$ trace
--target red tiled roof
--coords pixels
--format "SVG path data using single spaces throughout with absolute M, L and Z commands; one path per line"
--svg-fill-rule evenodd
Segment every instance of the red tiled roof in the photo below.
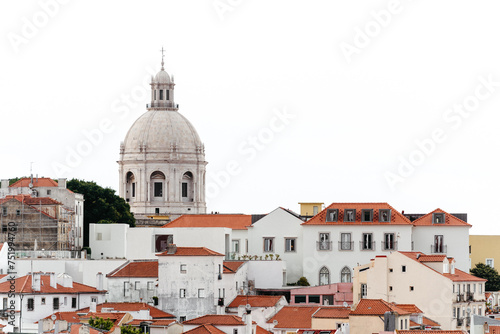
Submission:
M 492 334 L 500 334 L 500 326 L 489 326 L 489 333 Z
M 158 278 L 158 260 L 136 260 L 132 261 L 129 261 L 108 274 L 105 276 L 109 278 L 126 277 L 145 277 Z
M 198 325 L 208 324 L 217 325 L 228 325 L 232 326 L 239 325 L 245 325 L 245 324 L 240 317 L 233 315 L 229 315 L 207 315 L 199 317 L 194 319 L 188 320 L 183 322 L 183 324 Z
M 345 307 L 333 306 L 331 307 L 321 307 L 313 316 L 313 318 L 348 318 L 350 313 L 351 309 L 350 307 Z
M 204 247 L 177 247 L 176 252 L 173 254 L 168 254 L 168 250 L 160 254 L 157 254 L 157 256 L 224 256 L 224 255 Z
M 422 323 L 424 326 L 439 327 L 440 327 L 440 324 L 436 322 L 431 319 L 424 316 L 423 317 Z
M 221 227 L 230 228 L 234 230 L 245 230 L 252 225 L 252 215 L 232 214 L 202 214 L 200 215 L 184 215 L 167 224 L 163 226 L 164 228 L 181 227 Z
M 267 323 L 273 323 L 274 319 L 278 322 L 275 328 L 304 329 L 310 329 L 312 321 L 312 315 L 320 308 L 317 306 L 313 307 L 309 306 L 284 306 L 277 314 L 267 321 Z
M 63 320 L 72 323 L 76 323 L 80 321 L 80 317 L 77 314 L 77 312 L 57 312 L 44 318 L 45 319 L 51 319 L 52 315 L 53 316 L 57 317 L 53 320 Z
M 87 293 L 91 293 L 103 294 L 107 293 L 104 290 L 100 291 L 93 287 L 79 283 L 73 281 L 73 287 L 64 287 L 60 284 L 56 284 L 57 289 L 50 286 L 50 279 L 49 274 L 42 273 L 41 278 L 40 291 L 34 291 L 31 286 L 32 282 L 32 276 L 28 275 L 20 277 L 15 280 L 15 292 L 18 293 L 43 294 L 64 294 Z M 0 283 L 0 293 L 7 293 L 10 289 L 10 281 L 5 281 L 7 282 Z
M 42 209 L 40 209 L 39 205 L 62 205 L 61 203 L 47 197 L 33 198 L 29 195 L 9 195 L 4 198 L 0 200 L 0 204 L 2 204 L 12 200 L 14 200 L 26 205 L 35 210 L 50 218 L 57 219 L 50 215 Z
M 423 311 L 419 309 L 416 305 L 412 304 L 396 304 L 397 306 L 398 307 L 404 310 L 405 310 L 410 313 L 415 314 L 419 313 L 423 313 Z
M 158 327 L 164 327 L 168 326 L 173 323 L 177 321 L 173 319 L 171 320 L 162 319 L 164 320 L 147 320 L 135 319 L 130 322 L 126 324 L 129 325 L 134 326 L 138 326 L 143 322 L 147 322 L 151 325 L 149 326 Z
M 430 213 L 427 214 L 413 221 L 413 225 L 416 226 L 472 226 L 472 225 L 438 208 Z M 432 220 L 433 216 L 433 213 L 444 213 L 445 215 L 445 222 L 441 224 L 434 224 Z
M 418 261 L 421 262 L 442 262 L 446 259 L 447 259 L 446 255 L 428 255 L 422 254 L 422 255 L 418 257 Z
M 409 219 L 404 216 L 387 203 L 332 203 L 331 205 L 306 222 L 301 225 L 410 225 L 412 224 Z M 379 221 L 379 209 L 391 209 L 391 217 L 390 222 L 383 222 Z M 326 222 L 327 209 L 339 209 L 337 222 Z M 361 218 L 362 209 L 373 209 L 373 222 L 362 222 L 362 216 Z M 349 209 L 355 209 L 356 216 L 354 222 L 344 222 L 344 211 Z
M 96 310 L 101 311 L 103 307 L 112 309 L 117 311 L 126 312 L 136 312 L 142 310 L 149 309 L 150 315 L 153 319 L 174 318 L 176 317 L 169 313 L 163 311 L 155 307 L 145 303 L 135 302 L 126 302 L 118 303 L 106 302 L 97 305 Z M 82 313 L 89 312 L 89 307 L 81 309 L 77 311 Z
M 224 334 L 226 333 L 210 324 L 204 324 L 199 326 L 185 332 L 183 333 L 196 334 Z
M 280 300 L 283 296 L 253 295 L 248 296 L 244 295 L 239 295 L 227 306 L 233 308 L 237 307 L 241 305 L 245 305 L 249 304 L 252 307 L 271 307 L 275 306 Z
M 112 321 L 116 324 L 121 322 L 123 318 L 128 314 L 124 312 L 90 312 L 86 314 L 78 317 L 81 319 L 85 319 L 96 318 L 108 319 Z
M 384 315 L 385 312 L 389 312 L 391 311 L 396 313 L 400 315 L 407 315 L 411 313 L 402 308 L 399 308 L 397 305 L 389 303 L 381 299 L 361 299 L 354 311 L 351 311 L 350 315 L 375 315 L 379 316 Z
M 239 269 L 245 262 L 246 261 L 224 261 L 223 264 L 223 273 L 226 274 L 231 274 L 236 273 Z
M 49 178 L 33 178 L 33 187 L 58 187 L 58 183 L 55 181 Z M 31 178 L 22 178 L 11 185 L 8 187 L 28 187 L 31 181 Z
M 458 330 L 409 330 L 396 330 L 396 333 L 401 334 L 464 334 L 468 333 L 466 331 Z
M 257 325 L 256 328 L 256 334 L 273 334 L 273 332 L 268 331 L 263 328 L 262 327 Z
M 103 332 L 97 330 L 90 326 L 86 324 L 72 324 L 70 329 L 70 333 L 79 333 L 79 331 L 80 327 L 84 326 L 88 327 L 89 331 L 89 334 L 102 334 Z

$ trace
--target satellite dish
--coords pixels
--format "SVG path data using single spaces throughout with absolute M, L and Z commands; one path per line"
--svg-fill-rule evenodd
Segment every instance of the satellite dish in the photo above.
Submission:
M 250 304 L 246 304 L 246 309 L 248 309 L 246 310 L 251 309 L 251 305 Z
M 348 307 L 348 303 L 344 301 L 343 304 L 344 307 Z
M 30 181 L 29 186 L 30 189 L 33 188 L 33 182 L 32 184 Z
M 57 315 L 53 314 L 52 313 L 51 318 L 54 322 L 55 321 L 57 317 L 55 316 Z
M 278 321 L 277 320 L 273 320 L 273 325 L 276 325 L 274 326 L 278 325 Z

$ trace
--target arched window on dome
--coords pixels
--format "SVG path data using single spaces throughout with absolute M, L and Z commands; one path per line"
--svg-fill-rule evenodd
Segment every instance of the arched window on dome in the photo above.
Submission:
M 330 274 L 329 270 L 325 267 L 322 267 L 319 272 L 319 285 L 326 285 L 330 284 Z
M 136 195 L 136 186 L 135 177 L 133 173 L 129 171 L 126 175 L 126 201 L 130 203 L 133 203 L 135 199 Z
M 156 201 L 160 201 L 164 200 L 165 196 L 165 180 L 166 180 L 165 176 L 162 172 L 158 171 L 156 171 L 151 174 L 150 181 L 150 187 L 151 187 L 150 191 L 151 197 L 150 195 L 151 200 Z
M 181 198 L 183 202 L 193 202 L 194 200 L 193 174 L 192 173 L 188 171 L 188 172 L 184 173 L 182 177 L 181 186 Z
M 341 282 L 343 283 L 347 283 L 351 282 L 351 269 L 350 271 L 349 267 L 345 266 L 341 271 Z

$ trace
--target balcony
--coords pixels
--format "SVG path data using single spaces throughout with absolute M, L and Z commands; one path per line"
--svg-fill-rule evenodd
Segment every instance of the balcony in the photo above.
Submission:
M 457 327 L 462 327 L 464 323 L 464 318 L 456 318 L 457 322 Z
M 328 251 L 332 250 L 332 242 L 330 241 L 317 241 L 317 250 L 322 251 Z
M 372 251 L 376 250 L 376 243 L 374 242 L 368 242 L 360 241 L 360 250 L 365 251 Z
M 467 292 L 465 296 L 467 302 L 468 301 L 474 301 L 474 293 L 472 292 Z
M 174 104 L 173 102 L 169 101 L 157 101 L 149 104 L 145 104 L 147 109 L 154 108 L 164 109 L 163 108 L 177 109 L 179 108 L 179 104 Z
M 461 303 L 459 302 L 464 302 L 466 301 L 465 294 L 461 294 L 459 292 L 456 296 L 456 302 Z
M 431 253 L 434 254 L 446 254 L 447 252 L 447 245 L 440 245 L 435 244 L 431 245 Z
M 397 250 L 398 249 L 397 245 L 397 241 L 387 242 L 387 243 L 383 241 L 381 244 L 382 244 L 382 250 L 387 251 Z
M 338 250 L 341 251 L 350 251 L 354 250 L 354 246 L 353 248 L 354 242 L 350 241 L 339 241 L 338 244 L 339 242 Z

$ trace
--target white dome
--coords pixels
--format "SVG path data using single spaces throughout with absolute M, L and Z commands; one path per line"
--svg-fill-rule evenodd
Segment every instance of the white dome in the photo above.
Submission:
M 134 158 L 129 155 L 135 155 L 142 152 L 145 146 L 147 154 L 155 154 L 157 158 L 161 158 L 163 154 L 170 154 L 174 151 L 182 155 L 187 158 L 185 155 L 200 154 L 204 156 L 203 149 L 203 145 L 196 130 L 186 118 L 176 111 L 158 110 L 150 110 L 137 119 L 128 132 L 125 138 L 123 149 L 124 159 L 131 158 L 135 160 L 140 156 Z
M 154 82 L 159 83 L 163 83 L 168 84 L 172 82 L 168 73 L 162 69 L 162 70 L 158 72 L 154 78 Z

